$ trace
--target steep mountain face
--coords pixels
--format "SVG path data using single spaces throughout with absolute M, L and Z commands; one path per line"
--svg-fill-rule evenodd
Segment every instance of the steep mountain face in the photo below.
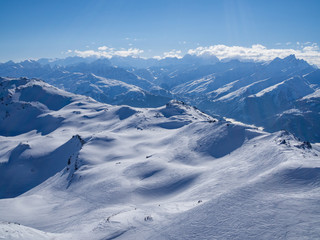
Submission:
M 303 136 L 304 139 L 310 139 L 310 141 L 319 142 L 320 136 L 320 124 L 319 120 L 320 116 L 320 93 L 319 89 L 313 93 L 302 98 L 296 101 L 295 102 L 294 108 L 285 111 L 281 113 L 276 115 L 276 121 L 269 127 L 271 130 L 276 129 L 286 129 L 291 132 L 296 133 L 297 136 Z M 268 128 L 265 129 L 268 130 Z
M 224 116 L 233 117 L 246 122 L 259 124 L 263 126 L 269 121 L 271 121 L 275 114 L 279 113 L 292 107 L 295 101 L 314 91 L 301 77 L 295 77 L 283 81 L 272 86 L 265 88 L 267 80 L 252 84 L 241 88 L 217 99 L 213 99 L 211 104 L 213 109 Z
M 0 238 L 9 239 L 180 239 L 246 239 L 269 238 L 315 238 L 320 235 L 318 203 L 320 199 L 320 170 L 320 145 L 299 141 L 290 134 L 284 131 L 271 134 L 243 124 L 214 119 L 195 108 L 178 101 L 172 101 L 161 107 L 148 109 L 125 106 L 113 106 L 97 102 L 90 98 L 67 93 L 38 80 L 1 78 L 1 113 L 7 110 L 11 116 L 2 116 L 0 124 L 0 197 Z M 47 116 L 59 120 L 52 129 L 47 130 L 36 124 L 36 120 Z M 6 125 L 23 116 L 25 124 L 17 124 L 8 132 Z M 302 101 L 313 101 L 318 94 L 311 94 Z

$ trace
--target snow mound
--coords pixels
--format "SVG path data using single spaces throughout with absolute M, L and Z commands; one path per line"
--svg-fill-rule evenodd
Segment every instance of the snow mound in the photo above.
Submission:
M 17 223 L 5 222 L 0 222 L 0 239 L 13 240 L 22 240 L 20 239 L 27 240 L 54 240 L 63 239 L 63 237 L 59 234 L 48 233 L 46 232 L 40 231 L 36 229 L 24 226 Z
M 62 116 L 53 116 L 50 112 L 59 110 L 74 101 L 85 97 L 80 97 L 63 91 L 53 87 L 39 80 L 35 79 L 30 80 L 25 78 L 16 79 L 8 78 L 1 78 L 0 87 L 0 124 L 0 134 L 7 136 L 15 136 L 35 129 L 45 135 L 57 129 L 63 120 Z

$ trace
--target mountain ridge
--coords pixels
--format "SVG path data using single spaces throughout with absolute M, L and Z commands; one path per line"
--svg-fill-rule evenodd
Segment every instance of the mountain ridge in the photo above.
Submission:
M 115 66 L 111 59 L 96 59 L 92 58 L 82 59 L 76 56 L 73 60 L 67 57 L 64 64 L 53 66 L 54 60 L 49 67 L 45 60 L 33 61 L 26 61 L 16 64 L 12 62 L 0 65 L 0 75 L 7 75 L 11 73 L 16 77 L 23 75 L 40 78 L 56 86 L 74 93 L 87 95 L 99 101 L 111 104 L 126 104 L 136 107 L 157 107 L 163 105 L 171 99 L 178 99 L 195 106 L 213 116 L 218 115 L 263 127 L 267 130 L 273 132 L 283 129 L 290 131 L 298 137 L 306 141 L 319 142 L 320 136 L 316 122 L 320 119 L 317 113 L 309 114 L 313 107 L 307 104 L 302 107 L 302 99 L 308 95 L 316 92 L 320 85 L 319 70 L 312 67 L 306 62 L 291 55 L 282 59 L 278 58 L 268 62 L 242 62 L 238 60 L 220 61 L 213 56 L 201 56 L 187 55 L 182 58 L 167 58 L 169 64 L 155 65 L 145 68 L 136 68 L 128 65 L 121 65 L 121 61 L 141 61 L 132 57 L 117 57 L 121 66 Z M 297 109 L 302 113 L 298 119 L 296 115 L 290 114 L 290 109 Z M 305 131 L 307 123 L 312 131 Z M 279 116 L 287 117 L 280 121 Z M 296 79 L 294 84 L 289 84 L 294 80 L 290 78 Z M 299 98 L 292 96 L 295 92 Z M 58 64 L 63 60 L 55 60 Z M 269 96 L 261 94 L 269 92 Z M 165 58 L 159 61 L 165 62 Z M 291 122 L 288 125 L 285 121 Z

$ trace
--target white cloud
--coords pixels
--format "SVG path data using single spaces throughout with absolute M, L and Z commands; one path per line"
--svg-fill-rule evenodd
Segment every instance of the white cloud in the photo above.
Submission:
M 164 52 L 163 54 L 163 58 L 168 58 L 166 57 L 174 58 L 174 57 L 178 58 L 182 58 L 181 51 L 182 50 L 176 50 L 174 49 L 168 52 Z
M 256 44 L 249 47 L 236 46 L 216 45 L 205 47 L 201 46 L 188 50 L 188 54 L 195 55 L 214 55 L 220 59 L 235 59 L 257 61 L 270 61 L 277 57 L 283 58 L 293 54 L 299 59 L 303 59 L 309 63 L 320 67 L 320 49 L 317 43 L 300 43 L 298 49 L 286 48 L 267 48 L 260 44 Z M 90 56 L 110 58 L 114 56 L 129 57 L 127 56 L 140 57 L 144 52 L 142 49 L 130 47 L 131 48 L 125 48 L 117 49 L 106 46 L 102 46 L 95 50 L 83 50 L 85 51 L 77 50 L 68 50 L 66 54 L 74 54 L 83 57 L 90 57 Z M 161 55 L 155 56 L 152 58 L 159 59 L 170 57 L 182 58 L 183 54 L 181 50 L 172 49 L 174 50 L 165 52 Z
M 159 60 L 166 58 L 182 58 L 183 56 L 182 57 L 182 52 L 181 50 L 177 50 L 173 49 L 173 50 L 166 52 L 164 52 L 162 56 L 156 55 L 158 56 L 153 56 L 152 58 Z
M 126 57 L 130 56 L 134 56 L 136 57 L 143 53 L 145 51 L 137 48 L 130 48 L 128 49 L 123 49 L 118 51 L 114 51 L 114 55 L 119 56 Z
M 74 52 L 77 56 L 82 57 L 89 57 L 93 56 L 98 57 L 102 57 L 102 56 L 101 52 L 97 52 L 93 50 L 88 50 L 82 51 L 78 50 L 74 50 Z
M 159 60 L 164 59 L 160 56 L 153 56 L 153 58 Z
M 61 54 L 63 55 L 67 54 L 65 55 L 71 54 L 74 52 L 72 50 L 68 50 L 66 51 L 61 51 Z
M 311 43 L 304 43 L 306 44 L 310 44 L 312 45 L 306 46 L 302 49 L 305 51 L 319 51 L 319 46 L 315 43 L 312 44 Z
M 187 53 L 194 55 L 200 55 L 209 54 L 217 56 L 220 60 L 229 58 L 234 59 L 250 60 L 257 61 L 268 61 L 272 60 L 277 57 L 283 58 L 289 55 L 294 54 L 297 58 L 305 60 L 311 64 L 316 64 L 314 65 L 320 66 L 320 54 L 319 47 L 315 42 L 311 46 L 307 46 L 303 48 L 298 50 L 294 49 L 269 49 L 264 46 L 259 44 L 253 45 L 250 47 L 232 46 L 220 45 L 216 45 L 205 47 L 198 47 L 194 49 L 190 49 Z
M 130 41 L 142 41 L 146 39 L 142 38 L 131 38 L 127 37 L 123 40 Z
M 100 51 L 104 51 L 108 49 L 113 49 L 106 46 L 100 46 L 102 47 L 98 47 L 99 52 Z
M 136 48 L 131 48 L 125 49 L 123 48 L 119 50 L 105 46 L 101 46 L 100 48 L 99 46 L 97 51 L 93 50 L 87 50 L 83 51 L 79 50 L 75 50 L 74 52 L 77 56 L 84 57 L 88 57 L 92 56 L 97 57 L 101 57 L 110 58 L 114 56 L 129 57 L 127 56 L 137 57 L 144 52 L 143 50 Z

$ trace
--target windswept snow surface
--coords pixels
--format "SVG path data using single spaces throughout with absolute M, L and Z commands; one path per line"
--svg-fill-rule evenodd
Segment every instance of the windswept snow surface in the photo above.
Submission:
M 0 119 L 0 196 L 0 239 L 175 239 L 320 239 L 320 170 L 319 145 L 300 142 L 287 132 L 267 133 L 250 126 L 215 119 L 181 102 L 173 101 L 162 107 L 143 109 L 126 106 L 112 106 L 100 103 L 89 98 L 71 94 L 57 89 L 39 80 L 1 78 L 1 113 L 6 112 Z M 51 128 L 45 125 L 47 119 L 57 119 Z M 46 102 L 46 96 L 58 100 Z M 22 91 L 30 93 L 23 97 Z M 39 121 L 46 116 L 51 117 Z M 15 120 L 22 118 L 24 122 Z

